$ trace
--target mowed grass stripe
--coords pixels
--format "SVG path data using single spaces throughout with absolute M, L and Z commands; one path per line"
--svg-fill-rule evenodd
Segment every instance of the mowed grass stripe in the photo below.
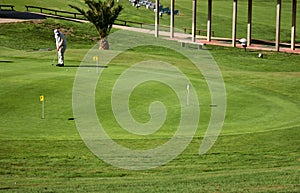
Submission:
M 149 171 L 133 172 L 126 170 L 122 170 L 109 166 L 95 158 L 87 149 L 83 148 L 83 144 L 78 141 L 27 141 L 28 144 L 25 149 L 32 148 L 32 151 L 26 152 L 31 155 L 24 156 L 22 150 L 17 148 L 19 143 L 23 144 L 23 141 L 6 141 L 11 147 L 15 154 L 6 159 L 1 159 L 3 166 L 1 170 L 1 174 L 20 175 L 25 176 L 22 179 L 9 177 L 2 186 L 2 188 L 17 189 L 21 188 L 25 191 L 37 191 L 46 188 L 58 191 L 63 190 L 85 190 L 94 191 L 94 190 L 123 192 L 129 191 L 138 192 L 147 185 L 145 191 L 152 191 L 153 187 L 163 191 L 176 189 L 176 191 L 189 191 L 213 190 L 220 188 L 225 191 L 247 190 L 254 192 L 259 189 L 267 189 L 275 191 L 284 190 L 297 191 L 297 158 L 296 149 L 298 140 L 296 135 L 298 128 L 283 131 L 267 132 L 259 134 L 254 134 L 220 137 L 219 141 L 214 147 L 211 152 L 201 157 L 193 152 L 198 145 L 198 140 L 192 143 L 188 149 L 180 156 L 168 165 Z M 51 153 L 48 148 L 48 142 L 52 144 L 50 147 L 55 147 L 56 153 Z M 35 149 L 31 144 L 37 144 L 40 148 Z M 182 172 L 189 172 L 184 178 Z M 288 150 L 295 147 L 294 153 Z M 68 148 L 68 154 L 65 153 L 65 148 Z M 64 170 L 69 167 L 68 171 Z

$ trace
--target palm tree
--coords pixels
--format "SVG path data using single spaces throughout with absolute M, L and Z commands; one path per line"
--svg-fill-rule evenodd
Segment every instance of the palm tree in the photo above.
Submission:
M 80 13 L 89 21 L 95 26 L 98 33 L 100 37 L 100 42 L 99 49 L 104 50 L 108 50 L 109 48 L 107 37 L 109 34 L 113 24 L 123 9 L 124 8 L 120 5 L 116 5 L 114 1 L 115 0 L 97 0 L 99 1 L 91 0 L 85 0 L 85 4 L 87 4 L 89 8 L 87 12 L 82 9 L 72 5 L 68 5 L 72 8 L 75 9 Z

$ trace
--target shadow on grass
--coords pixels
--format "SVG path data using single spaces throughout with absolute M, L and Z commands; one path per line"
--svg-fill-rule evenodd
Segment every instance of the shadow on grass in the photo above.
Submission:
M 6 18 L 23 19 L 46 19 L 46 17 L 37 13 L 22 12 L 14 11 L 1 11 L 0 13 L 0 17 L 2 18 Z
M 10 61 L 0 60 L 0 63 L 13 63 L 15 61 Z
M 83 68 L 108 68 L 108 66 L 102 66 L 88 65 L 81 66 L 79 65 L 68 65 L 66 66 L 61 66 L 64 68 L 70 68 L 68 67 L 74 68 L 72 67 L 76 68 L 80 68 L 78 67 Z

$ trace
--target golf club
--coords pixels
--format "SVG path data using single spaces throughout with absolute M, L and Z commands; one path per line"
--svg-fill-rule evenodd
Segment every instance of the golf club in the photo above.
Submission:
M 54 61 L 57 60 L 57 54 L 55 52 L 55 54 L 52 61 L 52 67 L 54 65 Z

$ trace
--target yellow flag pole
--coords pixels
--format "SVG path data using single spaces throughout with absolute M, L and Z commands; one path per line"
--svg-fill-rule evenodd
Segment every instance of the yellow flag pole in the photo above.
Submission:
M 45 108 L 44 101 L 44 95 L 42 95 L 40 96 L 40 100 L 42 103 L 42 117 L 40 118 L 44 119 L 45 118 L 45 114 L 44 109 Z

